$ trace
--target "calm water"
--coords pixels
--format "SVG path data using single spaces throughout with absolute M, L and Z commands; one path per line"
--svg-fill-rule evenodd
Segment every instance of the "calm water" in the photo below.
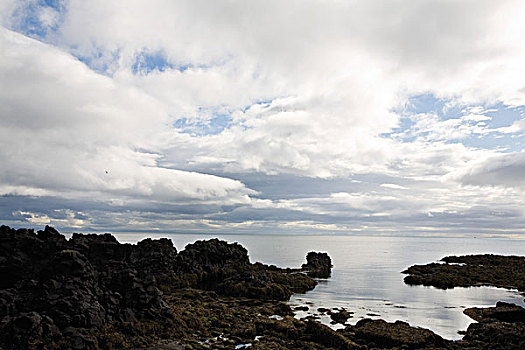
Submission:
M 435 261 L 447 255 L 457 254 L 490 253 L 508 255 L 525 255 L 525 241 L 516 239 L 486 238 L 375 237 L 367 236 L 285 236 L 253 235 L 221 235 L 217 236 L 174 234 L 153 235 L 148 233 L 148 237 L 170 237 L 179 251 L 187 244 L 196 240 L 217 237 L 232 242 L 239 242 L 248 249 L 251 261 L 258 261 L 283 267 L 298 267 L 305 262 L 306 253 L 311 250 L 328 252 L 332 259 L 334 266 L 331 278 L 320 282 L 314 290 L 307 293 L 294 295 L 290 301 L 292 305 L 308 305 L 311 311 L 298 313 L 296 317 L 302 317 L 315 312 L 318 307 L 344 307 L 356 314 L 347 322 L 354 324 L 363 317 L 380 318 L 390 321 L 401 320 L 408 322 L 412 325 L 428 328 L 448 339 L 459 339 L 457 331 L 466 329 L 471 320 L 461 312 L 465 307 L 480 306 L 493 306 L 498 300 L 512 302 L 524 306 L 523 297 L 515 291 L 489 287 L 457 288 L 450 290 L 439 290 L 432 287 L 408 286 L 403 283 L 404 274 L 399 273 L 411 265 Z M 145 237 L 145 234 L 116 234 L 120 242 L 135 242 Z M 325 316 L 320 320 L 328 324 L 329 318 Z

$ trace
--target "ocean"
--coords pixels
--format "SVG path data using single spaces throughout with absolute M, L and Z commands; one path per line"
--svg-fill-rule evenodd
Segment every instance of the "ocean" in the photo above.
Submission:
M 404 275 L 400 272 L 414 264 L 423 264 L 436 261 L 447 255 L 457 255 L 487 253 L 507 255 L 525 255 L 525 240 L 506 238 L 413 237 L 357 236 L 241 235 L 219 235 L 116 233 L 118 241 L 134 243 L 146 237 L 169 237 L 180 251 L 187 244 L 198 240 L 216 237 L 231 242 L 238 242 L 247 248 L 252 262 L 257 261 L 282 267 L 300 267 L 309 251 L 327 252 L 332 259 L 334 267 L 330 278 L 321 280 L 315 289 L 304 294 L 295 294 L 290 301 L 291 306 L 307 305 L 310 310 L 298 312 L 296 317 L 318 314 L 322 323 L 329 324 L 329 317 L 318 313 L 317 308 L 345 308 L 355 314 L 347 322 L 353 324 L 363 318 L 383 319 L 388 321 L 403 320 L 414 326 L 427 328 L 447 339 L 460 339 L 458 331 L 466 329 L 472 320 L 461 312 L 466 308 L 494 306 L 497 301 L 511 302 L 524 306 L 524 297 L 516 291 L 490 287 L 476 287 L 441 290 L 433 287 L 409 286 L 403 283 Z M 343 326 L 330 325 L 334 328 Z

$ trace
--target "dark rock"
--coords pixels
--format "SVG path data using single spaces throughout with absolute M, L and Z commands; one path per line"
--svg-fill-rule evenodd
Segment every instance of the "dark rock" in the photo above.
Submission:
M 330 277 L 331 273 L 332 263 L 330 258 L 327 253 L 309 252 L 306 257 L 307 263 L 302 265 L 302 269 L 311 277 L 316 278 L 326 278 Z
M 496 307 L 482 308 L 469 308 L 464 310 L 463 313 L 475 320 L 479 322 L 487 322 L 500 321 L 513 323 L 516 322 L 525 322 L 525 309 L 517 305 L 503 302 L 497 302 Z
M 333 348 L 342 350 L 353 349 L 362 349 L 366 348 L 360 345 L 359 345 L 328 327 L 322 324 L 315 321 L 308 321 L 306 331 L 311 335 L 313 339 L 323 345 Z
M 308 311 L 309 309 L 309 307 L 307 306 L 297 306 L 292 310 L 297 311 Z
M 470 324 L 461 342 L 467 346 L 477 348 L 498 349 L 496 348 L 507 349 L 525 349 L 525 309 L 517 305 L 501 302 L 497 302 L 496 307 L 482 308 L 471 308 L 464 310 L 464 313 L 478 322 Z
M 525 323 L 512 323 L 496 321 L 494 322 L 490 322 L 474 323 L 470 324 L 462 341 L 463 347 L 481 349 L 525 349 Z
M 257 322 L 246 323 L 247 319 L 264 317 L 262 329 L 273 334 L 269 343 L 284 344 L 300 343 L 299 348 L 319 348 L 319 345 L 308 346 L 311 334 L 302 339 L 307 324 L 289 317 L 293 314 L 289 306 L 275 300 L 287 300 L 293 293 L 309 291 L 316 286 L 315 281 L 297 269 L 283 269 L 258 263 L 250 264 L 246 249 L 238 244 L 231 244 L 217 239 L 194 242 L 179 254 L 169 239 L 146 239 L 135 245 L 119 243 L 111 234 L 73 234 L 70 241 L 50 226 L 40 231 L 21 229 L 17 230 L 0 226 L 0 349 L 47 348 L 80 349 L 147 347 L 159 343 L 159 339 L 183 339 L 186 335 L 211 337 L 209 328 L 218 327 L 213 330 L 215 336 L 226 332 L 235 340 L 252 340 L 259 332 Z M 325 253 L 311 253 L 307 263 L 309 271 L 324 274 L 323 269 L 332 267 L 330 260 Z M 198 309 L 186 310 L 198 301 L 208 303 L 214 310 Z M 282 315 L 284 321 L 270 320 L 269 315 Z M 202 348 L 203 344 L 193 340 L 191 347 Z M 327 340 L 317 332 L 316 339 Z M 231 348 L 232 343 L 225 343 L 224 348 Z M 253 313 L 253 308 L 258 308 L 259 315 Z
M 427 329 L 412 327 L 407 322 L 398 321 L 391 323 L 381 320 L 364 319 L 357 322 L 356 326 L 347 326 L 344 331 L 339 333 L 346 335 L 361 344 L 374 344 L 379 347 L 386 348 L 400 347 L 404 345 L 411 349 L 424 348 L 444 348 L 447 343 L 444 339 Z
M 133 266 L 151 270 L 157 273 L 173 270 L 176 263 L 177 251 L 170 239 L 164 238 L 156 240 L 148 238 L 137 243 L 136 247 L 131 251 L 130 262 Z
M 14 317 L 6 317 L 1 321 L 0 336 L 7 347 L 12 348 L 24 347 L 27 342 L 38 340 L 44 337 L 56 337 L 60 335 L 58 328 L 54 324 L 52 319 L 46 316 L 43 316 L 35 312 L 30 312 L 26 313 L 21 313 Z
M 348 319 L 349 318 L 353 316 L 346 310 L 342 310 L 337 312 L 333 312 L 330 314 L 330 318 L 337 323 L 344 324 Z
M 249 265 L 249 259 L 247 250 L 237 243 L 229 243 L 216 239 L 212 239 L 207 241 L 197 241 L 192 244 L 188 244 L 185 248 L 178 256 L 178 267 L 184 272 L 193 273 L 220 267 Z
M 404 278 L 405 284 L 416 285 L 426 285 L 444 289 L 456 287 L 464 287 L 486 285 L 507 288 L 517 289 L 521 291 L 525 291 L 525 257 L 515 256 L 501 256 L 489 254 L 483 255 L 451 256 L 442 259 L 443 263 L 432 263 L 425 265 L 415 265 L 402 272 L 409 275 Z

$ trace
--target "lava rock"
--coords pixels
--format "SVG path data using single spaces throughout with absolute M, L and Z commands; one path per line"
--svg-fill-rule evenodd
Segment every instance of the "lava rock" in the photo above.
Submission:
M 326 278 L 330 277 L 331 273 L 332 263 L 330 258 L 327 253 L 313 252 L 309 252 L 306 257 L 307 263 L 302 265 L 302 270 L 306 272 L 310 277 L 315 278 Z
M 392 323 L 381 320 L 364 319 L 357 322 L 355 326 L 348 325 L 340 334 L 346 335 L 361 344 L 374 344 L 378 347 L 385 348 L 391 348 L 404 346 L 411 349 L 424 348 L 445 348 L 448 342 L 428 329 L 412 327 L 407 322 L 397 321 Z
M 337 323 L 343 324 L 352 316 L 348 311 L 343 309 L 344 310 L 336 311 L 338 312 L 333 312 L 330 314 L 330 318 Z
M 475 320 L 479 322 L 492 322 L 496 321 L 509 322 L 513 323 L 516 322 L 525 322 L 525 309 L 515 304 L 508 303 L 502 302 L 497 302 L 496 307 L 482 308 L 471 308 L 465 309 L 463 313 Z
M 212 239 L 207 241 L 197 241 L 192 244 L 188 244 L 183 251 L 179 252 L 177 265 L 182 272 L 193 273 L 220 267 L 249 265 L 249 259 L 247 250 L 238 243 L 229 243 L 216 239 Z

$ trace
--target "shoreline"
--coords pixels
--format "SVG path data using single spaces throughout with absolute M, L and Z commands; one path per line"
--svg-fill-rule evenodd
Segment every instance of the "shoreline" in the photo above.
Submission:
M 330 274 L 331 260 L 326 254 L 313 253 L 301 268 L 282 268 L 249 262 L 246 248 L 218 240 L 198 241 L 179 252 L 168 239 L 147 239 L 134 245 L 120 243 L 111 235 L 73 235 L 69 240 L 49 226 L 42 231 L 15 230 L 2 225 L 0 235 L 3 276 L 10 277 L 3 281 L 0 297 L 1 314 L 0 339 L 4 348 L 80 348 L 205 349 L 209 348 L 228 349 L 243 345 L 254 349 L 293 348 L 316 349 L 340 349 L 408 346 L 419 348 L 443 347 L 453 349 L 474 346 L 491 346 L 491 339 L 480 339 L 481 331 L 497 326 L 519 346 L 523 345 L 522 321 L 515 322 L 504 317 L 525 312 L 523 308 L 503 304 L 485 310 L 469 309 L 469 316 L 477 319 L 479 326 L 469 327 L 462 341 L 446 340 L 429 330 L 410 326 L 404 322 L 364 319 L 337 332 L 311 318 L 297 320 L 288 304 L 284 303 L 292 294 L 313 289 L 317 283 L 311 277 L 326 277 Z M 327 310 L 323 311 L 335 322 L 345 323 L 354 311 L 345 309 Z M 524 258 L 519 256 L 519 265 Z

